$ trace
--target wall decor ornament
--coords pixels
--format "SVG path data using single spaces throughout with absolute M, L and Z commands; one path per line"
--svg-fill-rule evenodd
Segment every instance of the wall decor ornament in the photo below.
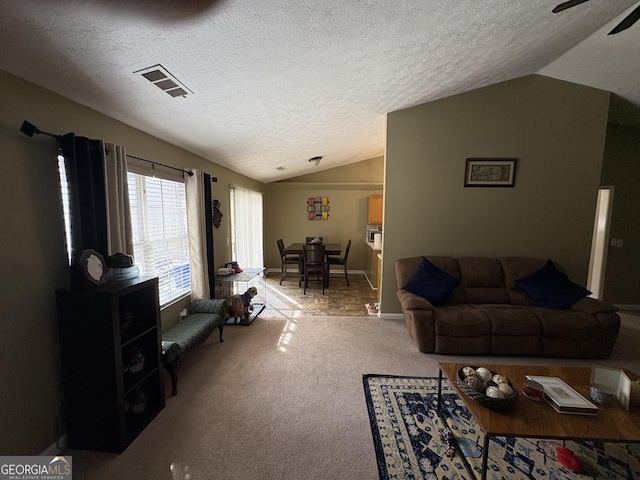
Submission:
M 515 182 L 516 158 L 466 158 L 465 180 L 464 187 L 514 187 Z
M 309 197 L 307 201 L 307 206 L 308 220 L 328 220 L 330 208 L 329 203 L 328 197 Z
M 213 200 L 213 223 L 214 227 L 219 228 L 221 224 L 221 220 L 223 216 L 223 215 L 220 210 L 220 208 L 221 204 L 220 204 L 219 200 Z
M 107 281 L 108 271 L 103 255 L 92 249 L 86 249 L 81 252 L 77 265 L 82 275 L 83 279 L 94 285 L 101 285 Z

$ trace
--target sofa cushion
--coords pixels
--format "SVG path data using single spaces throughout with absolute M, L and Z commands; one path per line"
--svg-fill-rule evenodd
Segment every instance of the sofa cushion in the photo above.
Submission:
M 496 305 L 480 305 L 475 307 L 483 310 L 491 321 L 491 333 L 508 336 L 533 336 L 541 334 L 541 324 L 538 318 L 534 312 L 536 308 L 514 306 Z
M 424 256 L 428 261 L 454 278 L 459 279 L 461 278 L 461 276 L 457 259 L 451 257 L 439 256 Z M 452 292 L 446 302 L 446 305 L 458 305 L 467 303 L 461 284 L 460 282 Z
M 443 306 L 459 282 L 459 280 L 453 277 L 439 268 L 423 257 L 418 267 L 402 288 L 410 292 L 423 297 L 430 301 L 435 306 Z
M 541 324 L 543 336 L 551 338 L 576 341 L 581 340 L 598 339 L 603 333 L 600 323 L 596 318 L 586 313 L 569 310 L 557 311 L 553 311 L 549 309 L 537 309 L 535 312 L 539 319 Z
M 612 304 L 593 298 L 588 297 L 580 300 L 571 306 L 571 309 L 574 310 L 584 312 L 593 315 L 600 313 L 613 313 L 618 311 L 618 307 Z
M 447 306 L 433 310 L 434 328 L 436 336 L 461 337 L 475 337 L 491 334 L 491 322 L 485 311 L 473 307 L 469 305 L 464 305 L 460 306 Z
M 461 283 L 465 296 L 467 302 L 473 304 L 509 304 L 509 297 L 505 289 L 504 278 L 501 266 L 497 259 L 484 257 L 460 257 L 458 261 L 460 272 L 460 277 Z
M 505 287 L 510 299 L 510 304 L 515 305 L 536 306 L 536 302 L 521 289 L 520 289 L 515 281 L 529 275 L 541 269 L 545 263 L 545 259 L 526 257 L 500 257 L 499 259 L 504 275 Z M 557 269 L 560 266 L 556 265 Z
M 515 281 L 516 284 L 540 305 L 546 308 L 562 310 L 570 307 L 575 303 L 591 294 L 591 292 L 583 287 L 570 281 L 568 277 L 562 272 L 558 270 L 549 258 L 543 268 L 529 275 Z
M 491 349 L 491 323 L 485 312 L 470 305 L 453 305 L 433 309 L 435 340 L 435 353 L 444 354 L 489 354 Z

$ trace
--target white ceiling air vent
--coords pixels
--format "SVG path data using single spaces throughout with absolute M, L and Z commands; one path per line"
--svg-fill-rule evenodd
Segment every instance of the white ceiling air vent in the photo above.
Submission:
M 171 96 L 176 97 L 180 96 L 184 98 L 189 94 L 194 94 L 186 86 L 171 74 L 161 64 L 156 64 L 156 65 L 133 72 L 135 74 L 139 74 Z

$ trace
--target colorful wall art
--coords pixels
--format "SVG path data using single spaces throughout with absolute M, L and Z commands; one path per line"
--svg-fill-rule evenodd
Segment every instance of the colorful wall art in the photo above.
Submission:
M 328 220 L 330 207 L 328 197 L 309 197 L 307 203 L 308 220 Z

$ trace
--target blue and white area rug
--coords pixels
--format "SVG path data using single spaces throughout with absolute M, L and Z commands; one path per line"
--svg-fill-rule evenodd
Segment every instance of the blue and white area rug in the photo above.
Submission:
M 376 453 L 380 480 L 397 479 L 472 480 L 458 452 L 452 457 L 448 456 L 447 444 L 442 438 L 446 427 L 452 433 L 465 457 L 473 469 L 477 479 L 481 474 L 483 433 L 449 383 L 443 378 L 442 390 L 444 426 L 435 411 L 438 383 L 438 378 L 404 377 L 377 375 L 363 375 L 363 382 Z M 612 480 L 640 479 L 640 444 L 621 444 L 565 440 L 527 439 L 497 436 L 489 441 L 488 480 L 542 479 L 547 480 L 582 480 L 593 478 Z M 583 474 L 576 474 L 563 467 L 555 458 L 556 446 L 564 446 L 570 449 L 580 462 Z

